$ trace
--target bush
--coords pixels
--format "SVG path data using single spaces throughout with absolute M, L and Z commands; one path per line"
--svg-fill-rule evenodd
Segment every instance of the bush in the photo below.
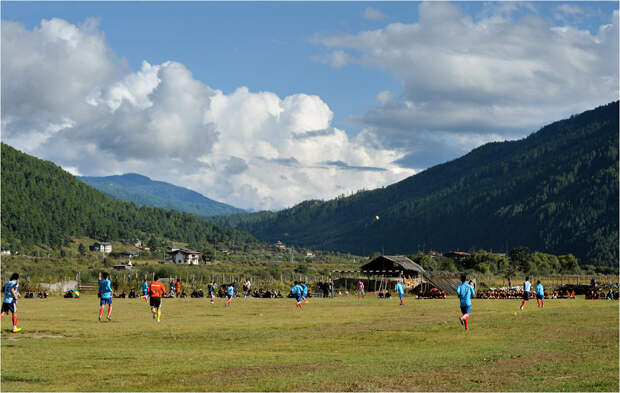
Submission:
M 444 258 L 441 264 L 441 269 L 442 271 L 453 272 L 457 272 L 458 270 L 455 263 L 452 259 Z
M 491 272 L 491 268 L 489 264 L 490 263 L 484 262 L 478 264 L 474 267 L 476 271 L 477 271 L 484 274 L 488 274 Z
M 168 277 L 176 277 L 178 274 L 178 270 L 176 266 L 171 264 L 167 265 L 165 265 L 161 267 L 157 270 L 157 274 L 158 276 L 163 278 Z

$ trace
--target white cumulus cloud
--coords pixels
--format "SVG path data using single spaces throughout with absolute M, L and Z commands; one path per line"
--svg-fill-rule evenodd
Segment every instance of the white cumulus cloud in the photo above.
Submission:
M 374 20 L 382 20 L 388 17 L 383 12 L 378 9 L 372 7 L 368 7 L 364 9 L 363 16 L 365 19 Z
M 18 23 L 4 22 L 2 28 L 2 141 L 28 153 L 56 162 L 75 174 L 99 176 L 135 172 L 196 190 L 211 198 L 245 208 L 274 209 L 290 206 L 304 199 L 333 197 L 343 193 L 390 184 L 414 173 L 394 163 L 404 154 L 368 143 L 368 138 L 350 138 L 346 132 L 331 125 L 333 114 L 327 103 L 317 96 L 300 93 L 282 97 L 268 91 L 253 92 L 242 86 L 228 95 L 194 78 L 190 70 L 180 63 L 171 60 L 157 65 L 144 61 L 139 70 L 132 71 L 109 50 L 93 19 L 77 26 L 59 19 L 51 19 L 30 30 Z
M 358 119 L 370 139 L 387 148 L 408 151 L 407 157 L 399 162 L 420 169 L 464 153 L 482 141 L 521 137 L 547 123 L 618 99 L 618 11 L 614 11 L 609 20 L 594 33 L 565 25 L 560 26 L 538 16 L 535 9 L 519 18 L 512 17 L 515 6 L 503 7 L 490 6 L 477 20 L 463 13 L 457 4 L 426 2 L 419 5 L 419 20 L 412 24 L 392 23 L 380 29 L 352 34 L 325 36 L 317 40 L 330 51 L 346 50 L 357 55 L 362 64 L 388 71 L 404 83 L 403 92 L 381 92 L 377 98 L 382 104 Z M 575 6 L 561 8 L 566 12 L 578 12 Z

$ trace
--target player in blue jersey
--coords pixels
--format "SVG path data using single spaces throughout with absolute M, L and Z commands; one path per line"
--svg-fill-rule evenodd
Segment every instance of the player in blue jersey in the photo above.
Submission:
M 227 290 L 227 295 L 226 293 L 227 299 L 225 305 L 226 306 L 230 306 L 231 304 L 232 298 L 234 297 L 235 293 L 235 288 L 233 283 L 232 283 L 228 285 Z
M 217 284 L 214 280 L 213 282 L 209 282 L 208 287 L 208 296 L 209 294 L 211 304 L 214 304 L 215 300 L 215 296 L 216 292 Z
M 465 330 L 468 330 L 468 321 L 471 309 L 471 298 L 475 296 L 475 292 L 473 287 L 468 283 L 466 283 L 466 276 L 464 273 L 461 277 L 462 284 L 457 288 L 457 295 L 460 300 L 460 305 L 461 311 L 463 315 L 459 319 L 460 323 L 465 326 Z
M 523 310 L 526 305 L 529 298 L 531 288 L 531 284 L 529 281 L 529 276 L 526 276 L 525 281 L 523 284 L 523 300 L 520 309 Z
M 293 286 L 290 291 L 290 292 L 296 299 L 296 307 L 298 307 L 301 311 L 302 307 L 303 293 L 303 289 L 299 282 L 295 281 Z
M 105 304 L 109 305 L 108 306 L 107 319 L 111 321 L 112 301 L 112 293 L 111 282 L 109 279 L 109 274 L 106 272 L 103 273 L 103 278 L 99 284 L 98 293 L 100 298 L 100 302 L 99 319 L 101 321 L 104 308 Z
M 538 307 L 544 307 L 544 288 L 540 281 L 537 281 L 536 293 L 537 303 Z
M 402 280 L 399 280 L 397 283 L 395 288 L 397 293 L 398 293 L 400 300 L 400 306 L 404 306 L 404 302 L 405 288 L 402 282 Z
M 304 302 L 305 303 L 309 303 L 309 302 L 308 298 L 307 300 L 308 288 L 303 280 L 302 282 L 299 283 L 299 284 L 302 289 L 302 299 Z
M 148 306 L 149 302 L 148 289 L 149 286 L 146 278 L 143 282 L 140 286 L 141 294 L 142 292 L 141 298 L 143 298 L 147 304 Z
M 4 317 L 5 313 L 11 312 L 12 316 L 13 327 L 12 332 L 17 333 L 23 329 L 17 327 L 17 300 L 20 296 L 18 291 L 18 287 L 19 273 L 13 273 L 10 278 L 10 280 L 4 285 L 3 292 L 4 296 L 0 316 L 0 318 Z

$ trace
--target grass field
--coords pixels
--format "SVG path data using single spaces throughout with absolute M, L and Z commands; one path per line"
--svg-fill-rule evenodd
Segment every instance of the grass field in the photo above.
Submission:
M 458 300 L 418 300 L 408 297 L 406 307 L 399 307 L 397 299 L 385 300 L 368 298 L 358 303 L 357 298 L 313 299 L 300 313 L 291 299 L 236 299 L 228 310 L 220 298 L 213 306 L 206 299 L 164 299 L 161 324 L 155 324 L 144 302 L 136 299 L 115 299 L 112 322 L 97 322 L 98 300 L 92 295 L 78 299 L 23 299 L 19 301 L 20 333 L 10 334 L 10 318 L 2 318 L 2 391 L 508 391 L 619 391 L 618 347 L 619 309 L 616 301 L 548 300 L 544 309 L 537 309 L 535 301 L 530 301 L 525 312 L 519 312 L 519 300 L 473 300 L 470 331 L 466 333 L 457 320 L 459 313 Z

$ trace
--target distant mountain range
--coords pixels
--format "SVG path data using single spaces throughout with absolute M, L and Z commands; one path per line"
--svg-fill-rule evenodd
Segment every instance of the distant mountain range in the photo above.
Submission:
M 197 192 L 165 182 L 152 180 L 146 176 L 130 173 L 130 174 L 102 177 L 94 177 L 82 176 L 78 179 L 114 198 L 134 203 L 139 206 L 150 206 L 177 210 L 205 217 L 246 212 L 244 210 L 210 199 Z
M 574 253 L 582 264 L 618 266 L 619 187 L 618 172 L 619 113 L 617 101 L 549 125 L 521 140 L 486 144 L 455 160 L 433 167 L 390 186 L 328 201 L 309 200 L 282 211 L 217 217 L 214 221 L 248 231 L 260 239 L 322 249 L 329 249 L 365 255 L 384 249 L 386 253 L 405 253 L 424 248 L 442 251 L 484 249 L 498 251 L 506 251 L 519 246 L 556 254 Z

